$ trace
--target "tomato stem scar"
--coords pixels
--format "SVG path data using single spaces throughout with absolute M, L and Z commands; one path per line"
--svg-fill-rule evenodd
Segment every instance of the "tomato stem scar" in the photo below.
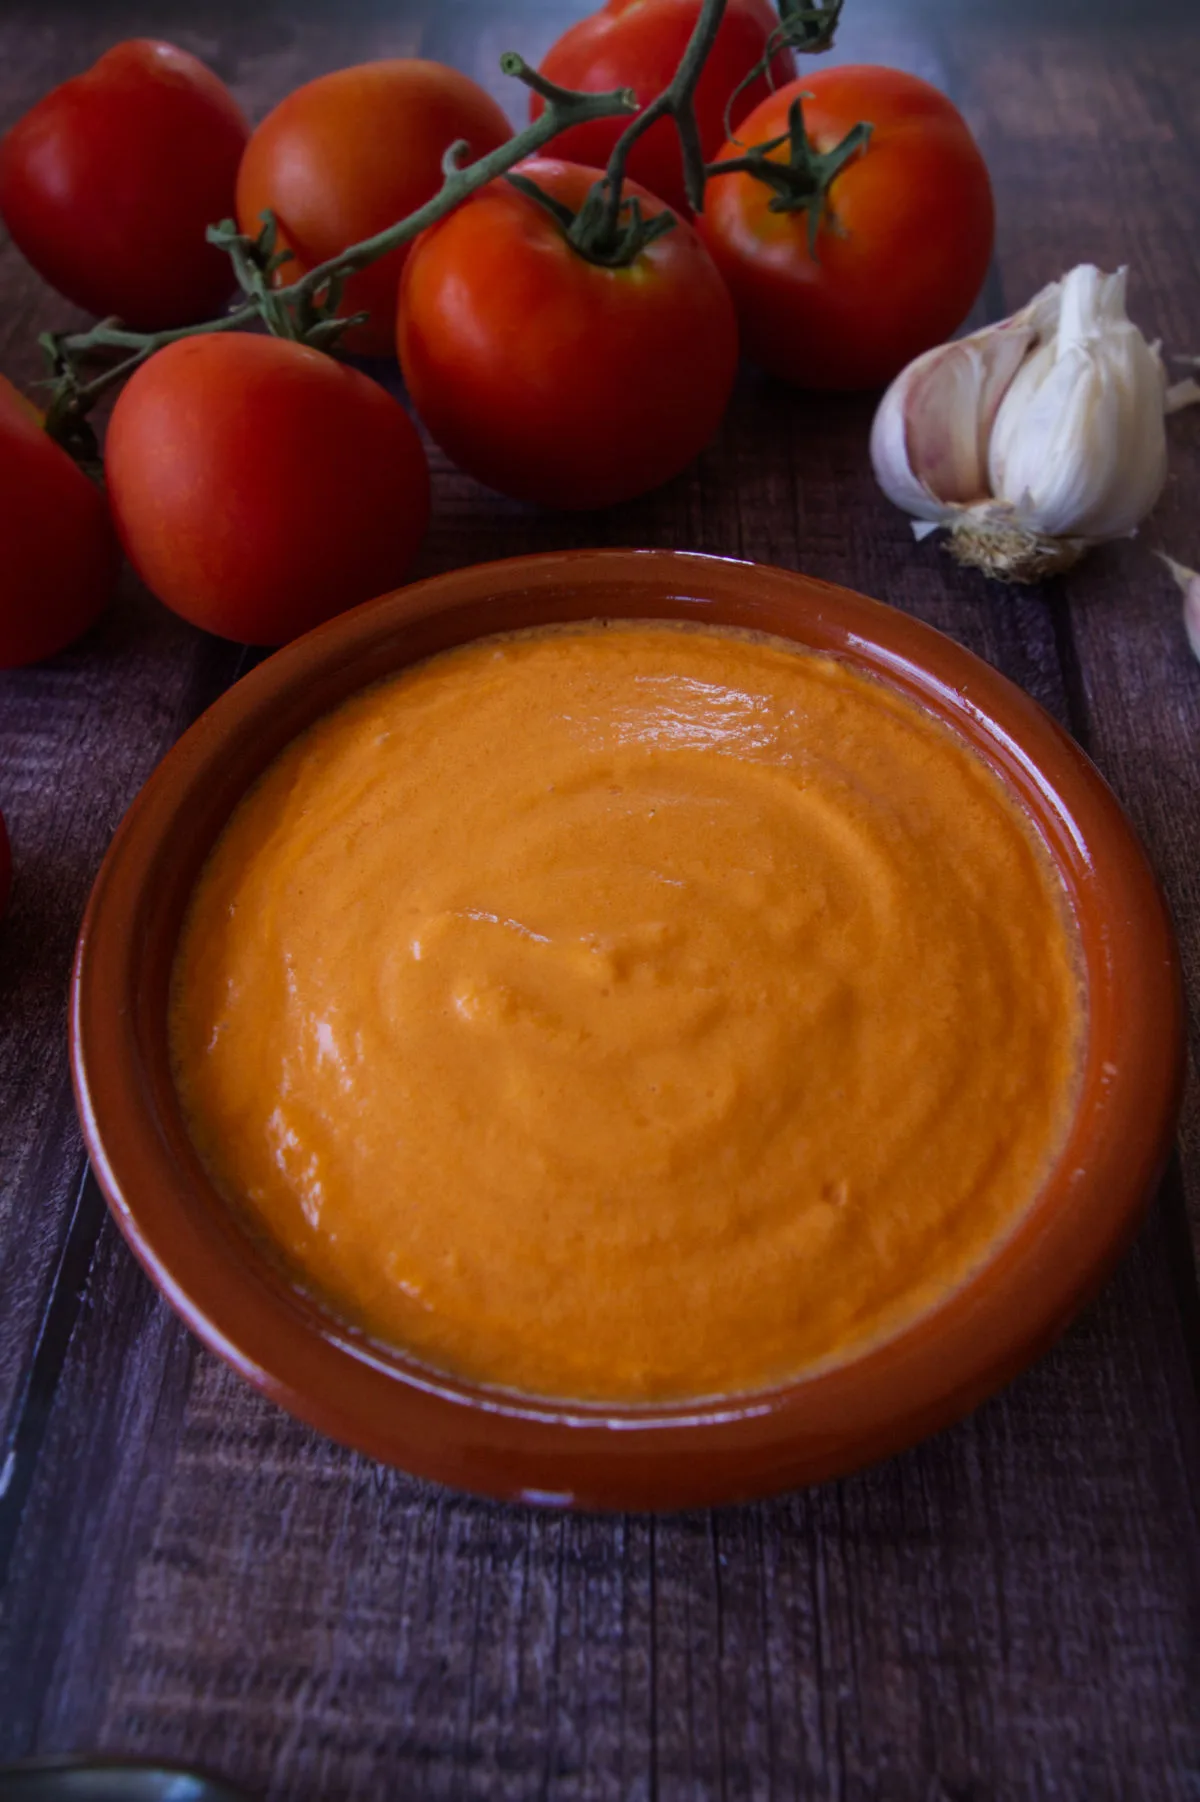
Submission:
M 836 174 L 866 146 L 874 126 L 861 120 L 829 151 L 819 150 L 809 138 L 803 116 L 803 96 L 797 95 L 788 110 L 788 132 L 748 149 L 744 155 L 708 164 L 707 173 L 710 177 L 745 171 L 775 190 L 767 206 L 773 212 L 807 212 L 809 254 L 816 258 L 818 233 L 823 223 L 829 222 L 829 191 Z M 772 154 L 787 145 L 788 159 L 780 160 Z

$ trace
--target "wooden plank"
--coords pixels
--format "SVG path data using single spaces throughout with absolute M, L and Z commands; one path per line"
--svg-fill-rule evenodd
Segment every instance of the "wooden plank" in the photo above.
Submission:
M 761 1507 L 655 1520 L 526 1515 L 426 1489 L 324 1442 L 256 1398 L 194 1344 L 151 1293 L 106 1224 L 45 1407 L 0 1615 L 0 1756 L 88 1744 L 206 1761 L 273 1797 L 922 1797 L 1191 1797 L 1200 1760 L 1189 1611 L 1198 1595 L 1196 1410 L 1179 1302 L 1179 1264 L 1170 1196 L 1102 1299 L 1048 1359 L 961 1427 L 874 1472 Z M 550 518 L 487 494 L 435 458 L 436 511 L 421 569 L 585 542 L 683 545 L 800 566 L 904 605 L 980 651 L 1083 732 L 1095 732 L 1083 659 L 1062 671 L 1065 608 L 1039 595 L 1003 595 L 959 574 L 876 495 L 863 464 L 869 401 L 785 395 L 748 373 L 721 438 L 694 470 L 643 502 L 592 519 Z M 504 44 L 549 40 L 565 8 L 511 5 L 503 32 L 489 7 L 263 8 L 249 24 L 210 2 L 178 35 L 265 103 L 310 72 L 385 50 L 422 50 L 478 72 Z M 137 755 L 156 756 L 197 696 L 196 647 L 181 639 L 79 703 L 84 721 L 30 762 L 31 847 L 64 845 L 110 790 L 96 764 L 104 726 L 121 740 L 128 784 Z M 994 13 L 934 6 L 904 16 L 881 0 L 852 0 L 840 55 L 898 61 L 965 90 L 974 117 L 988 130 L 1021 81 Z M 1049 31 L 1042 6 L 1035 61 L 1046 84 L 1140 83 L 1132 31 L 1106 37 L 1091 11 L 1070 36 Z M 1088 185 L 1077 114 L 1052 108 L 1041 151 L 1073 167 L 1094 215 L 1106 188 Z M 996 133 L 990 148 L 1003 205 L 1025 211 L 1028 151 Z M 45 1298 L 63 1228 L 52 1245 L 0 1239 Z M 144 655 L 143 633 L 176 630 L 131 592 L 128 656 Z M 47 1012 L 29 1042 L 44 1081 L 62 1044 Z M 1018 295 L 1024 239 L 1003 239 L 1003 289 Z M 81 696 L 99 659 L 84 648 L 60 691 Z M 53 1160 L 60 1142 L 43 1113 L 24 1142 Z M 64 922 L 88 879 L 81 860 L 61 903 Z M 11 1230 L 25 1234 L 38 1195 L 25 1189 Z M 179 697 L 170 718 L 151 713 L 163 682 Z M 108 36 L 130 30 L 133 12 L 106 10 Z M 1160 741 L 1152 713 L 1137 743 L 1153 758 Z M 1145 6 L 1138 33 L 1180 14 Z M 51 689 L 26 717 L 44 731 Z M 1079 604 L 1098 590 L 1086 569 L 1078 577 Z M 54 959 L 30 954 L 48 986 Z

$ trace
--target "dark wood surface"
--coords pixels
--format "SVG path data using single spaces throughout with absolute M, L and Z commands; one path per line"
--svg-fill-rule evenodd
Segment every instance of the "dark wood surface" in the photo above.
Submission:
M 1200 1237 L 1200 1108 L 1190 1092 L 1178 1158 L 1144 1231 L 1107 1291 L 1042 1363 L 963 1424 L 880 1469 L 761 1506 L 676 1517 L 559 1517 L 491 1506 L 425 1487 L 325 1442 L 260 1400 L 191 1340 L 131 1263 L 86 1175 L 64 1059 L 69 955 L 90 882 L 122 809 L 185 723 L 239 672 L 241 653 L 176 622 L 127 579 L 112 615 L 79 646 L 40 668 L 0 676 L 0 801 L 13 829 L 17 884 L 0 951 L 0 1757 L 98 1747 L 198 1760 L 273 1798 L 839 1798 L 839 1802 L 1200 1797 L 1200 1415 L 1195 1244 Z M 747 372 L 719 440 L 688 474 L 637 504 L 587 519 L 548 516 L 489 495 L 435 458 L 435 518 L 417 574 L 505 554 L 581 543 L 675 545 L 759 558 L 849 584 L 919 614 L 1005 669 L 1073 730 L 1114 785 L 1143 834 L 1177 915 L 1193 1007 L 1200 992 L 1200 682 L 1155 545 L 1200 565 L 1200 413 L 1172 422 L 1172 481 L 1147 530 L 1038 592 L 1011 593 L 958 571 L 874 491 L 864 455 L 871 401 L 792 395 Z M 1000 238 L 983 310 L 996 317 L 1076 260 L 1130 264 L 1134 316 L 1173 349 L 1200 351 L 1200 11 L 1193 0 L 849 0 L 837 55 L 912 67 L 953 93 L 978 133 L 996 180 Z M 164 34 L 210 60 L 256 117 L 300 79 L 368 56 L 420 53 L 458 63 L 512 105 L 495 61 L 510 44 L 535 58 L 581 6 L 566 0 L 191 0 L 4 0 L 0 7 L 0 126 L 121 36 Z M 20 381 L 36 376 L 35 332 L 74 317 L 0 240 L 0 370 Z

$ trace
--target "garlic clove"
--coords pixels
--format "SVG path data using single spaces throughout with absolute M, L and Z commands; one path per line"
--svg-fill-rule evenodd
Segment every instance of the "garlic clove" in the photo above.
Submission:
M 927 382 L 933 383 L 943 358 L 941 350 L 933 350 L 915 360 L 890 386 L 874 416 L 870 438 L 870 455 L 876 478 L 889 499 L 916 520 L 927 522 L 931 528 L 952 515 L 954 508 L 915 472 L 909 447 L 908 418 L 909 398 Z M 956 450 L 967 466 L 973 453 L 974 432 L 963 432 Z M 956 432 L 956 419 L 948 409 L 945 444 L 939 462 L 945 463 Z
M 988 498 L 987 453 L 992 424 L 1005 392 L 1037 336 L 1028 317 L 1041 297 L 1011 319 L 925 353 L 906 368 L 885 393 L 872 425 L 870 452 L 877 479 L 890 500 L 915 517 L 938 524 L 951 520 L 961 508 Z
M 991 494 L 1011 505 L 1025 528 L 1049 536 L 1075 536 L 1095 542 L 1130 534 L 1155 504 L 1166 480 L 1167 450 L 1164 420 L 1165 378 L 1161 359 L 1125 314 L 1125 270 L 1107 277 L 1091 265 L 1080 265 L 1063 278 L 1057 329 L 1016 374 L 997 413 L 988 457 Z
M 1018 373 L 997 415 L 989 453 L 990 492 L 1007 502 L 1024 528 L 1050 536 L 1069 535 L 1109 492 L 1118 469 L 1117 450 L 1118 407 L 1112 391 L 1096 381 L 1086 356 L 1074 350 L 1059 358 L 1052 343 L 1041 347 Z M 1090 447 L 1086 456 L 1080 453 L 1085 439 Z

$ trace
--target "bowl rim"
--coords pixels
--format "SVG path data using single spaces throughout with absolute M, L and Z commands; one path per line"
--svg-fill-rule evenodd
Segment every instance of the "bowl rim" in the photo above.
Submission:
M 688 551 L 582 550 L 514 558 L 437 575 L 340 615 L 262 662 L 215 702 L 164 757 L 126 813 L 98 873 L 79 935 L 71 987 L 71 1068 L 80 1120 L 95 1173 L 120 1229 L 154 1283 L 199 1338 L 270 1399 L 337 1440 L 415 1474 L 502 1499 L 586 1507 L 667 1507 L 746 1499 L 843 1473 L 906 1446 L 964 1414 L 1044 1350 L 1104 1280 L 1131 1238 L 1168 1157 L 1183 1084 L 1183 1001 L 1178 954 L 1166 904 L 1137 837 L 1104 779 L 1052 717 L 1004 675 L 933 627 L 884 604 L 795 572 Z M 440 649 L 514 627 L 611 617 L 684 619 L 770 631 L 874 673 L 954 726 L 1020 796 L 1062 876 L 1077 917 L 1087 977 L 1089 1023 L 1080 1098 L 1066 1146 L 1039 1197 L 960 1288 L 885 1340 L 766 1392 L 708 1401 L 635 1406 L 547 1401 L 461 1382 L 372 1343 L 300 1293 L 215 1192 L 189 1140 L 166 1062 L 166 986 L 183 908 L 208 850 L 245 789 L 296 733 L 357 689 Z

